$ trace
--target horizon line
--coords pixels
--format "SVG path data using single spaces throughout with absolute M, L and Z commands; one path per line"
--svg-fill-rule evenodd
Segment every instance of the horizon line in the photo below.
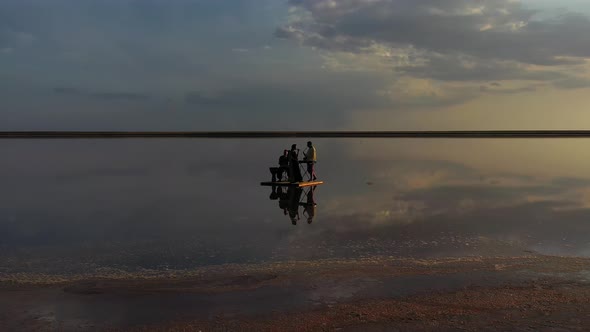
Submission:
M 431 130 L 421 131 L 413 130 L 411 131 L 0 131 L 0 139 L 41 139 L 45 138 L 64 139 L 120 138 L 590 138 L 590 130 Z

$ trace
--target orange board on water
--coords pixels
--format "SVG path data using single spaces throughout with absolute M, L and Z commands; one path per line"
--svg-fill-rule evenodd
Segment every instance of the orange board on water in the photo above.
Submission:
M 294 182 L 294 183 L 283 181 L 279 181 L 281 182 L 261 182 L 262 187 L 263 186 L 285 186 L 304 187 L 315 186 L 324 184 L 324 182 L 322 181 L 316 181 L 298 182 Z

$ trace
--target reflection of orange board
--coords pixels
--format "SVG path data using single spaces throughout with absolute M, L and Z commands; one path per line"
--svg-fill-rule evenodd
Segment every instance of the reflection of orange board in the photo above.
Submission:
M 307 187 L 321 185 L 325 183 L 323 181 L 319 181 L 299 182 L 292 183 L 284 181 L 283 181 L 281 182 L 262 182 L 261 185 L 264 186 L 286 186 L 303 187 Z

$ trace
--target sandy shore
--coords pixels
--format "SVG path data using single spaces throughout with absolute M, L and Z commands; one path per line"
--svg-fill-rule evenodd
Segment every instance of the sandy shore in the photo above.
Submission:
M 337 260 L 290 262 L 268 264 L 216 266 L 189 271 L 146 271 L 135 273 L 108 271 L 98 275 L 54 276 L 26 274 L 0 274 L 0 331 L 38 330 L 83 331 L 107 330 L 116 331 L 232 331 L 236 330 L 269 331 L 285 330 L 294 331 L 366 331 L 419 330 L 423 331 L 470 330 L 568 331 L 585 330 L 590 324 L 590 259 L 537 256 L 517 257 L 432 259 L 418 260 L 387 257 L 359 260 Z

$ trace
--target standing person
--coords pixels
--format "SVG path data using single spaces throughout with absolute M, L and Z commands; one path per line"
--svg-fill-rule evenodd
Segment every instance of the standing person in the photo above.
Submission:
M 309 174 L 310 178 L 309 181 L 316 180 L 317 178 L 316 174 L 315 173 L 315 168 L 314 166 L 317 161 L 317 154 L 316 150 L 311 141 L 308 141 L 307 144 L 308 149 L 304 152 L 305 157 L 304 158 L 307 164 L 307 170 Z
M 293 144 L 290 151 L 289 156 L 289 171 L 290 169 L 289 177 L 289 181 L 293 183 L 297 182 L 301 182 L 303 180 L 302 178 L 301 171 L 299 167 L 299 161 L 298 159 L 299 151 L 297 148 L 296 144 Z
M 283 153 L 284 154 L 280 156 L 279 161 L 279 168 L 277 173 L 278 175 L 278 179 L 280 182 L 283 178 L 283 173 L 286 173 L 288 178 L 289 176 L 289 151 L 285 149 Z

